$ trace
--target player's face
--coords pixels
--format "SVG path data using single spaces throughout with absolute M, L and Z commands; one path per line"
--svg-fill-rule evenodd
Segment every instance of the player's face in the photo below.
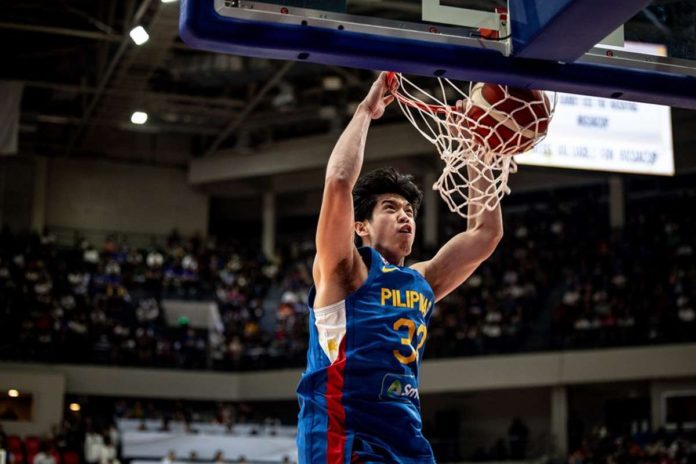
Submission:
M 401 261 L 404 257 L 410 254 L 415 236 L 416 228 L 413 207 L 406 199 L 396 194 L 383 194 L 378 197 L 370 220 L 364 222 L 370 244 L 389 260 L 396 263 Z

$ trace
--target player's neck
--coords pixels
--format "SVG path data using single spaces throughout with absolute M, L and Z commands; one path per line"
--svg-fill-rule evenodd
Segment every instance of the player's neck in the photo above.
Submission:
M 403 266 L 404 264 L 405 257 L 401 255 L 392 253 L 390 251 L 383 248 L 377 244 L 373 245 L 366 244 L 369 246 L 371 246 L 376 250 L 391 264 L 399 266 Z

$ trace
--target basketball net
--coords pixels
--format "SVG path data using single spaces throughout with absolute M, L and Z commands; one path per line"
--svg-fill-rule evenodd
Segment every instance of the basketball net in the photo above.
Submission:
M 516 97 L 509 92 L 506 86 L 497 86 L 504 95 L 497 103 L 477 107 L 484 112 L 478 112 L 474 118 L 470 115 L 474 94 L 480 91 L 480 84 L 470 84 L 468 94 L 447 78 L 438 78 L 439 92 L 429 93 L 399 73 L 389 73 L 391 91 L 405 116 L 422 135 L 435 146 L 445 166 L 433 189 L 438 191 L 450 210 L 465 218 L 474 218 L 487 211 L 494 210 L 505 195 L 510 193 L 508 182 L 509 175 L 518 169 L 512 155 L 519 154 L 531 149 L 544 138 L 555 107 L 555 94 L 552 101 L 546 98 L 531 103 Z M 500 103 L 513 101 L 515 109 L 510 112 L 502 111 Z M 523 127 L 515 116 L 518 110 L 528 117 Z M 499 130 L 514 134 L 501 139 Z M 531 106 L 543 104 L 543 111 Z

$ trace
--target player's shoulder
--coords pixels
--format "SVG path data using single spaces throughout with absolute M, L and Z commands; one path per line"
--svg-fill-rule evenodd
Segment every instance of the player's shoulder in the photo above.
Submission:
M 420 261 L 409 266 L 409 269 L 416 271 L 421 277 L 426 278 L 426 274 L 429 261 Z

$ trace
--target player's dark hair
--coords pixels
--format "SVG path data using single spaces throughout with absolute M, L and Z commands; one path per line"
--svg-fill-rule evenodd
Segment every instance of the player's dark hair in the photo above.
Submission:
M 400 195 L 410 203 L 416 217 L 422 201 L 423 194 L 413 181 L 413 176 L 399 173 L 395 168 L 382 168 L 366 173 L 360 177 L 353 189 L 354 217 L 355 221 L 359 221 L 368 220 L 372 218 L 373 211 L 379 195 L 390 193 Z

